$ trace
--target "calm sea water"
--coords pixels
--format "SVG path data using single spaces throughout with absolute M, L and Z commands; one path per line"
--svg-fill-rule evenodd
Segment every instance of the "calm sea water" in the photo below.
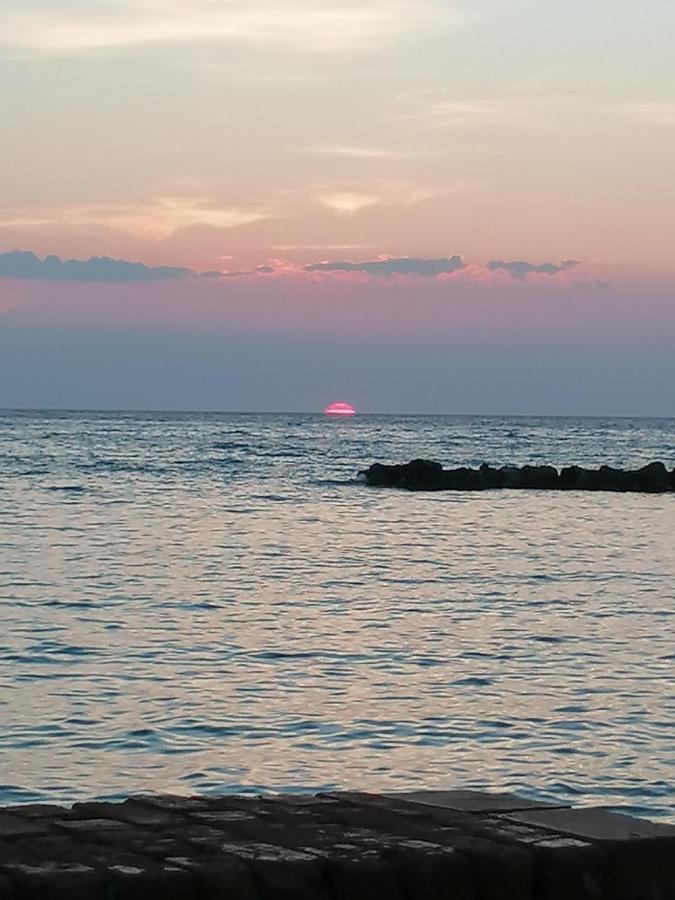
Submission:
M 628 806 L 648 816 L 675 818 L 675 496 L 518 492 L 424 495 L 369 489 L 355 480 L 358 470 L 374 461 L 405 461 L 419 454 L 448 464 L 525 463 L 638 465 L 657 459 L 675 466 L 675 421 L 413 417 L 365 417 L 336 422 L 318 416 L 125 414 L 7 412 L 0 422 L 0 802 L 117 797 L 144 790 L 202 793 L 255 789 L 290 790 L 344 786 L 364 789 L 475 786 L 517 790 L 534 797 Z

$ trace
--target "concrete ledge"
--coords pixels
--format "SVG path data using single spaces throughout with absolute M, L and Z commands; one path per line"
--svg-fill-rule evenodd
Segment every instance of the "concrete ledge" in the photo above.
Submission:
M 596 809 L 574 809 L 549 806 L 509 794 L 489 794 L 473 791 L 423 791 L 400 794 L 335 793 L 330 795 L 193 798 L 170 796 L 136 796 L 122 803 L 81 803 L 69 809 L 47 804 L 0 809 L 0 900 L 289 900 L 584 900 L 675 900 L 675 828 Z
M 387 793 L 385 797 L 399 801 L 454 810 L 480 813 L 495 812 L 511 812 L 537 809 L 570 808 L 563 804 L 554 804 L 537 801 L 529 800 L 510 793 L 498 793 L 492 794 L 471 790 L 456 790 L 454 791 L 426 791 Z

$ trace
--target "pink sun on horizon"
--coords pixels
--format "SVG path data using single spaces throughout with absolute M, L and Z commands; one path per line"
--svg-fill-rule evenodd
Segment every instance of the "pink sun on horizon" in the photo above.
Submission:
M 348 403 L 340 401 L 336 402 L 333 402 L 324 409 L 324 414 L 328 416 L 337 417 L 353 417 L 356 413 L 355 407 Z

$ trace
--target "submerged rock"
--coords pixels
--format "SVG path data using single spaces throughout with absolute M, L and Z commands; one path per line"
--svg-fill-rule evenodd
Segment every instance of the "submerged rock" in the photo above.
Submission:
M 478 469 L 466 468 L 444 469 L 440 463 L 422 459 L 416 459 L 406 464 L 398 465 L 374 464 L 361 473 L 369 486 L 393 487 L 416 491 L 460 490 L 467 491 L 499 489 L 568 490 L 662 493 L 675 492 L 675 469 L 670 473 L 662 462 L 655 462 L 636 470 L 623 470 L 604 465 L 597 469 L 588 469 L 577 466 L 564 467 L 560 472 L 555 468 L 547 465 L 506 466 L 498 469 L 483 463 Z

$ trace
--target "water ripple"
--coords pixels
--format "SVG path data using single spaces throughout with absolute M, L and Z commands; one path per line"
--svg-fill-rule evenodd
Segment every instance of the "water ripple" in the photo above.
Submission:
M 627 806 L 639 814 L 675 818 L 675 695 L 672 689 L 675 498 L 666 496 L 517 494 L 423 495 L 367 490 L 357 481 L 357 471 L 375 460 L 399 461 L 423 454 L 452 466 L 533 462 L 636 465 L 660 458 L 673 467 L 673 422 L 653 420 L 583 420 L 358 417 L 350 422 L 327 423 L 320 417 L 23 413 L 0 416 L 0 689 L 0 803 L 120 797 L 138 789 L 209 793 L 230 790 L 473 786 L 515 790 L 545 799 Z

